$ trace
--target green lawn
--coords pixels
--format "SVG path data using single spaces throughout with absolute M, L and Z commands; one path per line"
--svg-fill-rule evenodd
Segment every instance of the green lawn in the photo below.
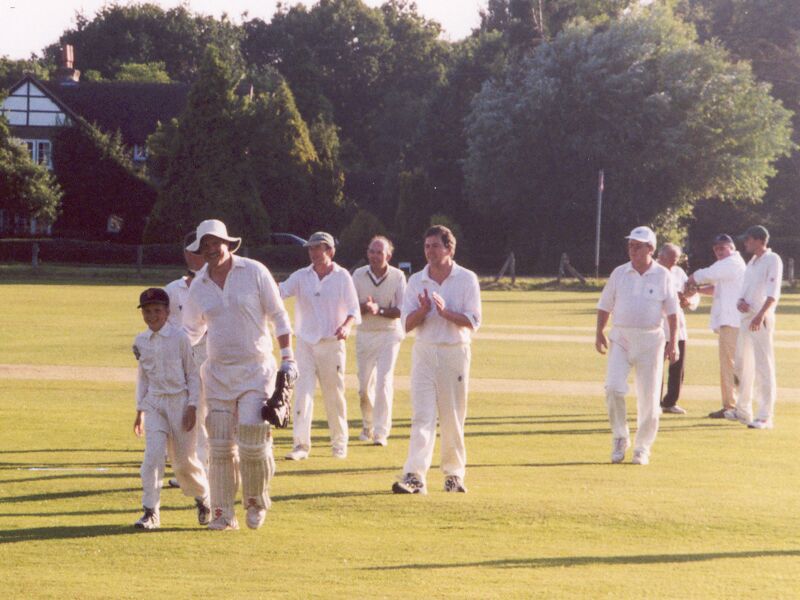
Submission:
M 174 489 L 162 492 L 162 530 L 143 534 L 130 527 L 139 514 L 140 488 L 138 469 L 144 445 L 131 431 L 134 414 L 133 384 L 0 380 L 0 557 L 4 597 L 11 598 L 248 598 L 499 598 L 795 598 L 800 590 L 800 404 L 779 401 L 775 430 L 762 432 L 702 418 L 716 403 L 685 398 L 688 417 L 664 417 L 649 467 L 609 464 L 610 438 L 602 397 L 472 393 L 467 427 L 469 495 L 443 494 L 441 473 L 432 469 L 428 497 L 394 496 L 388 491 L 405 458 L 409 421 L 408 394 L 397 392 L 394 436 L 385 450 L 354 442 L 344 463 L 330 457 L 321 403 L 317 403 L 313 457 L 299 464 L 280 460 L 271 493 L 275 502 L 263 530 L 214 533 L 197 527 L 189 501 Z M 143 285 L 65 285 L 44 283 L 0 285 L 0 363 L 133 367 L 130 342 L 143 325 L 134 305 Z M 475 342 L 473 378 L 601 380 L 606 360 L 584 343 L 480 340 Z M 596 292 L 488 292 L 483 295 L 486 332 L 518 332 L 494 326 L 583 328 L 568 335 L 591 335 Z M 686 383 L 716 383 L 716 349 L 699 346 L 691 350 Z M 785 340 L 800 329 L 800 296 L 787 294 L 782 301 L 779 327 Z M 786 347 L 778 352 L 779 385 L 800 388 L 797 351 Z M 348 390 L 352 437 L 357 436 L 359 415 L 355 390 Z M 280 431 L 275 440 L 279 458 L 290 448 L 290 432 Z M 689 327 L 706 328 L 708 314 L 693 314 Z M 410 343 L 405 343 L 399 371 L 407 374 Z

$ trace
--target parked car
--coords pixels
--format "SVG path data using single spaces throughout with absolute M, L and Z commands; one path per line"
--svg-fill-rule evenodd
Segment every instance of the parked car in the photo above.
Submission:
M 272 233 L 269 237 L 269 242 L 271 245 L 286 246 L 303 246 L 308 241 L 294 234 L 288 233 Z

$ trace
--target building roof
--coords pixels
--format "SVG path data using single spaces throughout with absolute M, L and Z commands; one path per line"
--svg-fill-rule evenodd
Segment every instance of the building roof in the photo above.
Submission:
M 112 134 L 119 129 L 126 144 L 144 144 L 148 136 L 154 132 L 158 122 L 166 122 L 180 114 L 186 104 L 190 86 L 182 83 L 98 82 L 82 82 L 65 85 L 55 81 L 40 81 L 33 79 L 57 100 L 71 111 L 91 123 L 97 123 L 102 130 Z

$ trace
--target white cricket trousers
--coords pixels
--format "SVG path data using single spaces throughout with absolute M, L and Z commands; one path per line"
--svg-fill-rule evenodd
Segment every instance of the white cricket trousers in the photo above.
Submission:
M 209 494 L 209 487 L 206 473 L 196 454 L 196 438 L 197 426 L 188 432 L 183 429 L 182 419 L 187 400 L 186 392 L 178 394 L 161 396 L 150 399 L 144 411 L 145 451 L 140 471 L 143 489 L 143 506 L 155 509 L 159 508 L 165 459 L 168 450 L 172 460 L 172 465 L 183 494 L 190 497 L 206 498 Z
M 466 415 L 471 350 L 469 344 L 428 344 L 417 340 L 413 346 L 410 390 L 412 414 L 408 457 L 404 467 L 404 473 L 413 473 L 424 482 L 431 465 L 436 437 L 437 414 L 439 419 L 441 443 L 441 469 L 446 476 L 455 475 L 464 478 L 466 466 L 466 451 L 464 437 L 464 426 Z
M 374 432 L 374 438 L 388 438 L 391 430 L 392 420 L 394 370 L 402 339 L 397 331 L 358 331 L 356 339 L 356 350 L 358 370 L 360 406 L 362 414 L 363 430 Z
M 614 438 L 629 438 L 630 434 L 626 418 L 625 394 L 628 390 L 627 379 L 632 367 L 635 372 L 635 383 L 637 399 L 637 429 L 634 450 L 648 455 L 657 435 L 661 410 L 659 397 L 664 365 L 665 336 L 662 327 L 648 330 L 632 328 L 613 327 L 609 336 L 610 344 L 605 388 L 609 419 Z
M 296 358 L 299 374 L 295 389 L 295 401 L 293 425 L 293 445 L 310 451 L 314 396 L 317 379 L 319 382 L 327 416 L 332 447 L 339 449 L 346 449 L 348 444 L 348 425 L 346 411 L 345 386 L 345 364 L 346 356 L 345 341 L 327 337 L 314 345 L 297 338 Z
M 760 330 L 753 332 L 749 327 L 755 313 L 749 313 L 742 318 L 737 341 L 735 368 L 739 383 L 739 396 L 736 408 L 737 416 L 749 423 L 753 418 L 753 398 L 757 399 L 757 419 L 769 420 L 773 418 L 777 392 L 773 339 L 775 326 L 775 314 L 766 315 Z

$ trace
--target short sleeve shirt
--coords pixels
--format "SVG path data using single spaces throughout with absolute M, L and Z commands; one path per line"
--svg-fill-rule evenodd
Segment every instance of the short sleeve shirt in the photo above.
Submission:
M 663 316 L 676 314 L 678 310 L 678 300 L 671 274 L 665 267 L 653 261 L 649 269 L 640 275 L 630 262 L 615 268 L 602 291 L 598 305 L 598 309 L 612 314 L 614 326 L 643 329 L 661 328 Z

